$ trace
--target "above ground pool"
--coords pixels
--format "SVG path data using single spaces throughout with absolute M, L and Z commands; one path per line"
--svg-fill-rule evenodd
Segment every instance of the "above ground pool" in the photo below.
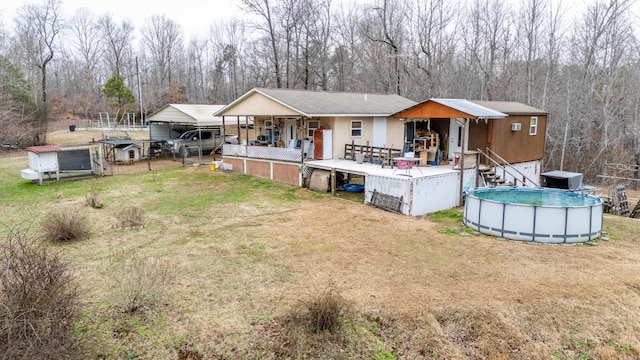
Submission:
M 570 191 L 545 188 L 480 188 L 470 191 L 465 198 L 464 221 L 465 225 L 485 234 L 516 240 L 558 244 L 565 243 L 577 243 L 586 242 L 600 237 L 602 233 L 603 213 L 603 204 L 601 198 Z

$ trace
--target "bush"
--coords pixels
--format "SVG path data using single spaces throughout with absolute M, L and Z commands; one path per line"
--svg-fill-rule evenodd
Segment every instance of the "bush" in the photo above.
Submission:
M 134 257 L 116 260 L 112 259 L 109 272 L 114 282 L 116 288 L 114 294 L 116 297 L 115 302 L 121 306 L 124 312 L 133 313 L 143 308 L 149 308 L 156 304 L 159 299 L 163 296 L 166 288 L 171 279 L 169 268 L 167 264 L 156 259 L 134 255 Z
M 125 229 L 130 228 L 134 228 L 143 227 L 145 224 L 144 213 L 143 209 L 138 207 L 132 206 L 124 208 L 119 214 L 118 217 L 118 223 L 121 228 Z
M 89 234 L 88 221 L 86 217 L 79 211 L 59 211 L 55 212 L 51 212 L 45 219 L 42 226 L 46 238 L 53 242 L 61 242 L 87 238 Z
M 93 190 L 86 194 L 86 201 L 87 205 L 95 209 L 99 209 L 103 208 L 104 204 L 103 203 L 99 201 L 97 191 Z
M 330 286 L 329 288 L 313 299 L 307 302 L 306 307 L 308 311 L 308 317 L 312 332 L 320 332 L 327 331 L 332 332 L 338 329 L 341 316 L 346 307 L 345 300 Z
M 51 253 L 41 244 L 15 231 L 11 231 L 0 248 L 0 359 L 51 359 L 70 358 L 74 351 L 72 332 L 74 322 L 78 313 L 78 292 L 67 265 L 61 262 L 57 255 Z

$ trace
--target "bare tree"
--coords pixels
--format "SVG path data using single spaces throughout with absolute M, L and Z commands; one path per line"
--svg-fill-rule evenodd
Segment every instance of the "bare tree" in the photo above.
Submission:
M 105 49 L 106 58 L 110 65 L 111 69 L 109 76 L 114 75 L 118 75 L 123 76 L 123 64 L 126 60 L 126 56 L 131 52 L 131 44 L 133 36 L 134 27 L 130 20 L 123 20 L 120 25 L 116 24 L 111 15 L 103 15 L 97 20 L 100 26 Z
M 478 74 L 476 88 L 469 89 L 471 93 L 480 94 L 480 97 L 490 101 L 508 94 L 500 91 L 508 88 L 504 82 L 499 85 L 498 81 L 510 59 L 513 48 L 512 25 L 512 17 L 504 0 L 474 0 L 464 22 L 471 25 L 463 28 L 467 64 L 471 73 Z M 508 76 L 503 80 L 508 81 Z M 465 97 L 470 97 L 468 93 Z
M 588 163 L 581 166 L 586 172 L 602 173 L 604 161 L 616 144 L 620 144 L 625 135 L 621 120 L 629 110 L 623 100 L 628 88 L 626 68 L 631 60 L 631 51 L 635 46 L 632 27 L 630 26 L 629 11 L 632 1 L 628 0 L 611 0 L 607 2 L 599 1 L 588 7 L 582 22 L 577 24 L 574 34 L 574 46 L 580 65 L 581 78 L 577 78 L 577 83 L 584 91 L 576 96 L 576 105 L 583 109 L 579 120 L 581 124 L 580 128 L 591 132 L 586 134 L 592 145 L 588 149 Z
M 444 88 L 446 82 L 447 70 L 451 71 L 451 65 L 455 52 L 455 34 L 457 30 L 455 4 L 444 0 L 416 0 L 414 4 L 415 12 L 414 25 L 412 29 L 415 49 L 413 54 L 416 66 L 425 76 L 417 76 L 419 85 L 423 89 L 426 96 L 442 96 L 441 94 L 447 92 Z
M 101 29 L 96 19 L 95 15 L 85 8 L 77 10 L 75 15 L 71 20 L 69 24 L 74 37 L 73 47 L 79 55 L 83 62 L 87 77 L 94 73 L 104 53 L 104 44 L 100 42 Z
M 40 113 L 34 127 L 36 143 L 45 143 L 48 124 L 47 81 L 47 67 L 53 58 L 56 48 L 55 40 L 63 27 L 63 21 L 60 16 L 62 0 L 47 0 L 43 3 L 38 5 L 32 4 L 27 4 L 18 9 L 18 15 L 15 20 L 16 24 L 16 32 L 19 39 L 23 46 L 24 55 L 28 58 L 31 64 L 39 69 L 40 75 L 40 91 L 41 89 Z
M 179 62 L 177 60 L 183 52 L 182 37 L 182 31 L 180 26 L 174 21 L 164 16 L 154 15 L 144 28 L 142 28 L 142 45 L 145 51 L 145 59 L 148 60 L 147 66 L 147 70 L 151 75 L 151 90 L 155 90 L 160 97 L 150 101 L 152 105 L 157 105 L 163 96 L 167 95 L 171 90 L 176 91 L 183 85 L 174 79 L 174 75 L 177 75 Z M 185 91 L 184 87 L 181 91 Z
M 75 94 L 73 103 L 74 107 L 83 109 L 85 116 L 88 116 L 91 111 L 96 108 L 100 97 L 100 88 L 104 80 L 100 75 L 98 68 L 105 52 L 105 44 L 101 39 L 102 31 L 99 23 L 94 14 L 84 7 L 77 11 L 69 23 L 69 27 L 73 36 L 73 41 L 70 42 L 71 52 L 70 56 L 66 56 L 67 59 L 76 59 L 77 65 L 72 67 L 78 73 L 69 76 L 76 79 L 73 83 L 70 89 Z M 79 71 L 76 67 L 80 67 Z
M 232 101 L 239 96 L 241 91 L 245 90 L 242 78 L 242 74 L 245 70 L 240 67 L 244 50 L 245 42 L 245 38 L 244 34 L 246 29 L 245 24 L 237 20 L 232 20 L 221 22 L 210 27 L 210 41 L 212 45 L 212 52 L 211 56 L 215 63 L 216 80 L 213 85 L 215 88 L 217 83 L 224 84 L 226 89 L 221 89 L 219 97 L 226 102 Z
M 374 4 L 370 10 L 372 14 L 371 22 L 367 22 L 368 26 L 366 30 L 366 35 L 370 41 L 383 44 L 388 47 L 390 52 L 386 57 L 391 58 L 394 64 L 391 77 L 393 84 L 389 87 L 394 89 L 396 94 L 401 95 L 400 86 L 401 85 L 400 72 L 401 51 L 403 44 L 404 36 L 406 33 L 403 27 L 404 20 L 408 15 L 404 6 L 404 0 L 380 0 Z
M 264 24 L 257 23 L 253 23 L 252 26 L 266 34 L 271 48 L 271 57 L 274 70 L 275 79 L 277 88 L 282 88 L 282 79 L 280 59 L 280 53 L 278 45 L 279 39 L 276 29 L 276 19 L 273 12 L 273 2 L 270 0 L 241 0 L 247 12 L 258 16 L 264 20 Z

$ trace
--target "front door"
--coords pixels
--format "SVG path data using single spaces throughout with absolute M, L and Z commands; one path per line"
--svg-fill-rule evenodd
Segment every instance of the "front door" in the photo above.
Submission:
M 297 139 L 296 126 L 297 120 L 295 119 L 286 119 L 285 123 L 285 127 L 284 131 L 285 139 L 284 138 L 285 147 L 289 147 L 290 143 L 291 145 L 291 140 L 293 140 Z
M 449 160 L 452 160 L 455 153 L 462 153 L 462 133 L 464 129 L 463 124 L 464 119 L 454 119 L 452 118 L 450 122 L 449 139 L 449 143 L 448 152 Z M 465 150 L 468 143 L 468 126 L 467 128 L 467 133 L 464 137 L 465 141 Z
M 372 146 L 377 147 L 386 147 L 387 125 L 387 119 L 384 117 L 373 117 L 373 137 L 372 142 L 373 142 Z

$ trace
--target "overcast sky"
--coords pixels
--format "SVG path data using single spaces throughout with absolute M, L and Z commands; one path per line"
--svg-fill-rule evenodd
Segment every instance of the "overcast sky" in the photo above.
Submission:
M 144 21 L 149 19 L 152 15 L 163 15 L 173 20 L 182 27 L 186 39 L 190 38 L 196 34 L 204 36 L 208 33 L 209 25 L 218 19 L 241 17 L 244 13 L 238 8 L 239 0 L 179 0 L 175 1 L 167 0 L 152 1 L 130 0 L 100 0 L 96 1 L 76 0 L 63 0 L 63 11 L 65 18 L 69 18 L 80 8 L 87 8 L 97 15 L 111 13 L 118 22 L 126 18 L 130 19 L 139 31 Z M 6 28 L 12 28 L 16 10 L 25 4 L 29 3 L 40 4 L 45 0 L 0 0 L 0 14 Z

